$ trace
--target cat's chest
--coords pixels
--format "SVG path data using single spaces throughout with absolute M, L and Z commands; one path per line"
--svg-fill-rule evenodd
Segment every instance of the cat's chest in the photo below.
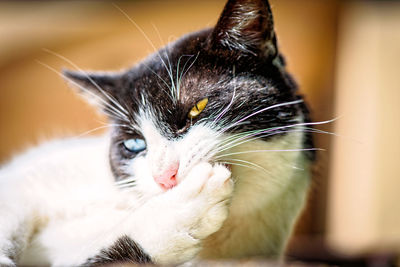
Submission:
M 221 229 L 206 240 L 204 249 L 199 256 L 203 258 L 237 257 L 251 253 L 255 256 L 271 253 L 270 246 L 278 248 L 285 244 L 279 244 L 271 245 L 282 239 L 280 235 L 291 225 L 295 214 L 302 208 L 305 193 L 308 189 L 309 181 L 309 163 L 301 151 L 303 144 L 303 133 L 292 133 L 268 142 L 262 141 L 250 142 L 230 154 L 238 155 L 235 160 L 231 159 L 231 162 L 240 162 L 240 165 L 232 164 L 232 175 L 235 182 L 235 188 L 228 217 Z M 251 153 L 240 153 L 245 151 L 254 151 Z
M 300 151 L 303 147 L 303 132 L 294 132 L 265 141 L 261 140 L 252 141 L 239 146 L 228 153 L 228 157 L 227 161 L 231 162 L 232 176 L 235 182 L 235 192 L 232 201 L 232 213 L 244 214 L 250 210 L 260 209 L 270 200 L 276 197 L 279 192 L 289 184 L 294 182 L 292 177 L 295 173 L 304 171 L 303 153 Z

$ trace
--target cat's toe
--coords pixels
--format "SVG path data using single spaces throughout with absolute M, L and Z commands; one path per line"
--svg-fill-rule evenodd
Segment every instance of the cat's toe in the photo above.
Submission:
M 213 173 L 213 168 L 211 164 L 204 162 L 202 162 L 193 167 L 193 168 L 181 183 L 174 189 L 176 194 L 183 198 L 191 198 L 195 197 L 202 192 L 209 178 Z
M 217 164 L 213 168 L 211 177 L 209 178 L 207 182 L 206 189 L 211 195 L 215 197 L 218 202 L 226 198 L 230 197 L 233 191 L 234 184 L 232 179 L 231 178 L 231 173 L 225 166 Z

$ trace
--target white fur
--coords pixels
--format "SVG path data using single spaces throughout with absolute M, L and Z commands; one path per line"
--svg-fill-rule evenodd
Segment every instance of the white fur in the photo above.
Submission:
M 267 171 L 236 166 L 232 166 L 232 174 L 236 184 L 228 216 L 227 201 L 232 194 L 232 184 L 229 179 L 230 173 L 226 168 L 218 164 L 210 165 L 215 155 L 210 152 L 222 138 L 215 131 L 203 125 L 194 126 L 183 138 L 173 141 L 164 138 L 152 121 L 145 116 L 140 127 L 148 145 L 148 155 L 133 159 L 125 168 L 136 179 L 136 186 L 122 191 L 115 186 L 108 161 L 108 137 L 54 141 L 24 154 L 0 170 L 0 264 L 10 264 L 6 256 L 9 251 L 15 249 L 10 241 L 18 237 L 22 264 L 63 266 L 81 264 L 88 258 L 97 254 L 101 249 L 111 246 L 115 240 L 125 234 L 138 242 L 157 263 L 174 263 L 189 260 L 200 251 L 200 257 L 232 257 L 261 255 L 280 256 L 294 221 L 303 205 L 308 183 L 308 167 L 300 151 L 237 154 L 236 159 L 250 161 L 259 165 Z M 232 153 L 251 150 L 284 149 L 302 149 L 303 132 L 296 132 L 268 141 L 251 141 L 226 152 Z M 160 172 L 175 160 L 179 160 L 178 186 L 165 193 L 154 181 L 153 176 Z
M 231 196 L 232 185 L 229 181 L 230 173 L 226 168 L 219 165 L 213 167 L 209 164 L 199 161 L 195 165 L 176 188 L 164 194 L 162 189 L 157 186 L 153 179 L 151 166 L 160 166 L 161 161 L 153 156 L 133 160 L 132 167 L 138 180 L 138 186 L 133 190 L 119 191 L 114 184 L 107 157 L 108 149 L 107 138 L 90 138 L 92 139 L 61 140 L 48 143 L 17 158 L 0 171 L 0 214 L 0 246 L 1 264 L 9 264 L 11 260 L 4 256 L 13 248 L 10 241 L 15 235 L 22 236 L 20 245 L 21 253 L 20 263 L 24 265 L 44 265 L 65 266 L 81 264 L 88 258 L 97 254 L 101 249 L 111 246 L 116 239 L 126 234 L 136 240 L 155 261 L 160 263 L 179 262 L 192 258 L 201 248 L 200 241 L 219 229 L 227 215 L 227 199 Z M 157 135 L 153 127 L 143 125 L 150 146 L 159 142 L 168 142 Z M 169 154 L 165 149 L 158 151 L 154 149 L 153 154 Z M 140 195 L 134 192 L 143 189 Z M 151 200 L 144 203 L 151 196 Z

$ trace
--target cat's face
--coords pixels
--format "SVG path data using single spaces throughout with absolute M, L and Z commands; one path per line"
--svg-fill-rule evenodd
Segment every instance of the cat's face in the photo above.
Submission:
M 286 127 L 307 120 L 304 113 L 306 109 L 300 97 L 295 94 L 296 87 L 284 69 L 284 63 L 277 51 L 276 40 L 269 5 L 263 0 L 228 1 L 228 3 L 215 28 L 188 35 L 152 55 L 128 71 L 112 75 L 65 72 L 69 79 L 91 94 L 96 94 L 96 98 L 110 118 L 113 125 L 110 153 L 110 162 L 117 181 L 123 186 L 132 187 L 136 191 L 144 195 L 156 194 L 169 189 L 179 183 L 193 166 L 203 161 L 239 165 L 238 161 L 234 162 L 230 153 L 242 145 L 261 138 L 267 142 L 284 134 Z

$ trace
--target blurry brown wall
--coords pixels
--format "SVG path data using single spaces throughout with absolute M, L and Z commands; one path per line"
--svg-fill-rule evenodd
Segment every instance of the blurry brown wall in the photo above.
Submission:
M 327 235 L 329 244 L 342 253 L 351 254 L 400 252 L 400 168 L 399 161 L 400 137 L 400 107 L 398 103 L 400 96 L 399 76 L 400 72 L 400 1 L 346 1 L 342 8 L 339 30 L 335 96 L 335 114 L 340 117 L 335 123 L 334 132 L 340 136 L 333 139 L 330 181 L 329 185 L 328 226 Z
M 79 135 L 102 125 L 105 119 L 100 117 L 74 93 L 58 75 L 39 63 L 38 60 L 59 72 L 63 67 L 74 68 L 68 62 L 42 50 L 44 48 L 54 51 L 69 59 L 82 69 L 97 70 L 113 70 L 128 67 L 143 58 L 153 50 L 152 46 L 141 32 L 142 30 L 157 48 L 187 32 L 214 25 L 225 3 L 225 0 L 193 1 L 178 0 L 174 1 L 136 1 L 116 2 L 142 29 L 140 30 L 109 2 L 94 1 L 0 2 L 0 162 L 4 162 L 17 152 L 23 150 L 28 146 L 49 138 L 70 135 Z M 304 0 L 300 1 L 278 0 L 272 1 L 280 47 L 288 62 L 288 67 L 298 81 L 302 92 L 311 106 L 314 121 L 331 119 L 333 96 L 332 91 L 333 69 L 335 54 L 337 5 L 336 1 Z M 327 159 L 328 153 L 320 155 L 320 162 L 317 170 L 309 208 L 298 231 L 299 235 L 312 234 L 323 234 L 324 230 Z M 316 147 L 329 148 L 329 139 L 321 134 L 316 141 Z M 330 125 L 319 127 L 324 130 L 330 130 Z

